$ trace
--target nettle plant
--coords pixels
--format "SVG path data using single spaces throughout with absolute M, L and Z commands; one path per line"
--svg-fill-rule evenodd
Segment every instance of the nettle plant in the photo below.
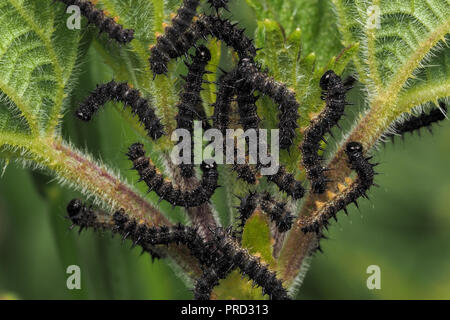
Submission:
M 374 183 L 375 165 L 369 156 L 380 142 L 445 119 L 450 86 L 447 40 L 450 27 L 450 5 L 447 0 L 409 1 L 270 1 L 178 1 L 148 0 L 139 1 L 103 0 L 96 1 L 6 0 L 0 4 L 1 41 L 0 86 L 2 101 L 0 112 L 0 144 L 5 166 L 12 160 L 48 173 L 62 184 L 79 191 L 93 202 L 93 207 L 76 198 L 67 205 L 68 217 L 75 225 L 118 233 L 156 258 L 166 258 L 177 265 L 176 271 L 193 286 L 196 299 L 262 298 L 285 299 L 294 296 L 306 271 L 309 259 L 319 248 L 323 230 L 337 213 L 366 195 Z M 272 177 L 257 174 L 264 165 L 202 163 L 199 171 L 193 164 L 174 165 L 169 158 L 173 145 L 169 135 L 178 127 L 192 131 L 193 120 L 203 121 L 203 128 L 280 129 L 281 167 Z M 128 148 L 116 140 L 110 144 L 134 169 L 150 191 L 137 190 L 118 174 L 62 137 L 63 116 L 88 121 L 109 102 L 123 102 L 126 108 L 113 104 L 123 118 L 135 131 L 140 140 Z M 79 106 L 74 106 L 70 98 L 77 85 L 77 68 L 87 59 L 86 52 L 91 43 L 96 52 L 113 71 L 114 80 L 97 86 Z M 66 8 L 71 5 L 78 6 L 83 17 L 80 31 L 68 29 Z M 235 21 L 244 6 L 252 11 L 247 30 Z M 339 128 L 339 120 L 346 114 L 356 114 L 353 126 L 347 130 Z M 185 212 L 184 224 L 175 220 L 173 212 Z M 335 136 L 336 150 L 326 143 Z M 352 98 L 345 96 L 354 85 Z

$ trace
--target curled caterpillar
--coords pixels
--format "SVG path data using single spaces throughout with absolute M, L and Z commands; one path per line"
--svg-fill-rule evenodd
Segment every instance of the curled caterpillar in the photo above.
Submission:
M 226 135 L 226 129 L 228 128 L 230 120 L 231 106 L 236 90 L 236 82 L 238 81 L 237 74 L 237 69 L 233 69 L 233 70 L 229 72 L 225 72 L 219 79 L 218 86 L 218 91 L 216 95 L 216 101 L 212 105 L 214 109 L 214 112 L 212 117 L 213 121 L 213 127 L 221 131 L 224 136 Z
M 385 134 L 385 138 L 391 138 L 392 142 L 397 134 L 403 136 L 404 134 L 409 132 L 412 133 L 415 131 L 420 131 L 421 128 L 426 127 L 431 133 L 431 128 L 432 124 L 439 122 L 446 119 L 448 109 L 446 105 L 442 101 L 438 104 L 440 108 L 433 108 L 427 115 L 423 110 L 419 116 L 412 116 L 403 122 L 395 124 L 392 129 L 396 133 L 391 133 Z
M 257 90 L 273 99 L 279 106 L 278 119 L 279 117 L 280 143 L 280 149 L 287 149 L 291 146 L 296 135 L 297 121 L 299 117 L 298 111 L 299 105 L 296 99 L 295 94 L 292 90 L 288 89 L 286 85 L 277 81 L 260 71 L 260 68 L 250 58 L 244 58 L 240 60 L 238 68 L 239 74 L 253 90 Z
M 187 64 L 188 70 L 188 75 L 184 78 L 185 84 L 180 96 L 180 100 L 176 107 L 179 109 L 178 113 L 176 117 L 177 124 L 177 128 L 183 128 L 189 130 L 192 137 L 193 129 L 193 122 L 195 118 L 202 120 L 207 124 L 205 112 L 203 108 L 200 92 L 202 89 L 203 77 L 207 72 L 206 67 L 211 58 L 210 51 L 205 46 L 201 46 L 196 50 L 196 54 L 192 58 L 192 64 Z M 180 164 L 181 176 L 189 178 L 194 175 L 193 153 L 191 149 L 191 164 Z
M 198 187 L 193 190 L 187 191 L 182 191 L 178 188 L 174 188 L 173 184 L 169 181 L 165 180 L 152 163 L 150 158 L 146 157 L 143 145 L 139 143 L 135 143 L 129 147 L 127 155 L 133 163 L 133 169 L 137 170 L 140 176 L 139 181 L 144 181 L 147 185 L 150 191 L 154 191 L 159 196 L 161 200 L 166 200 L 174 206 L 179 206 L 187 208 L 200 206 L 204 203 L 208 202 L 215 191 L 218 187 L 217 183 L 218 179 L 217 165 L 214 163 L 212 164 L 202 163 L 201 168 L 203 172 L 201 183 Z
M 151 53 L 150 62 L 151 69 L 155 75 L 158 74 L 162 74 L 167 72 L 167 63 L 171 58 L 178 57 L 187 52 L 187 50 L 180 55 L 180 51 L 175 44 L 183 33 L 188 29 L 196 13 L 197 8 L 199 4 L 199 0 L 184 0 L 176 15 L 172 20 L 172 25 L 165 27 L 165 33 L 157 38 L 156 45 L 150 49 Z
M 275 174 L 267 177 L 268 181 L 275 183 L 281 191 L 283 191 L 289 196 L 296 200 L 301 199 L 305 194 L 305 190 L 301 182 L 295 179 L 293 174 L 287 172 L 283 166 L 280 166 L 278 172 Z
M 224 73 L 219 79 L 217 97 L 215 103 L 211 105 L 214 107 L 214 112 L 212 117 L 213 121 L 213 127 L 221 131 L 224 136 L 226 136 L 226 130 L 229 126 L 231 109 L 231 104 L 236 94 L 236 86 L 238 86 L 240 81 L 237 77 L 237 69 L 233 69 L 232 71 Z M 235 161 L 232 168 L 237 174 L 238 179 L 241 179 L 250 184 L 256 184 L 256 170 L 247 164 L 239 164 Z M 226 146 L 226 141 L 224 141 L 224 151 Z M 237 147 L 234 151 L 236 158 Z
M 79 7 L 81 14 L 87 18 L 89 23 L 93 24 L 99 28 L 100 32 L 104 32 L 108 34 L 111 39 L 113 39 L 122 44 L 126 44 L 133 40 L 134 36 L 134 29 L 124 29 L 122 25 L 118 24 L 113 18 L 107 17 L 103 11 L 96 8 L 94 4 L 90 1 L 84 0 L 59 0 L 67 6 L 75 5 Z
M 68 217 L 72 222 L 73 224 L 71 228 L 76 225 L 80 227 L 80 232 L 86 228 L 92 228 L 96 230 L 111 230 L 112 232 L 120 234 L 124 239 L 128 238 L 132 239 L 134 245 L 141 245 L 143 252 L 149 253 L 153 260 L 162 258 L 162 256 L 158 250 L 158 249 L 146 242 L 141 240 L 142 230 L 148 228 L 142 223 L 138 223 L 134 220 L 130 223 L 123 210 L 116 211 L 112 216 L 98 210 L 94 210 L 82 203 L 82 201 L 78 199 L 74 199 L 69 202 L 67 209 Z
M 127 83 L 119 83 L 111 80 L 110 82 L 99 86 L 90 94 L 77 110 L 75 114 L 80 120 L 86 121 L 90 121 L 93 115 L 104 105 L 111 100 L 123 102 L 126 106 L 130 106 L 133 113 L 138 115 L 139 120 L 144 126 L 149 137 L 155 140 L 162 136 L 164 133 L 163 126 L 160 121 L 160 119 L 156 116 L 154 108 L 149 104 L 148 100 L 142 98 L 139 91 L 130 87 Z
M 223 262 L 222 268 L 229 266 L 232 269 L 239 268 L 241 273 L 248 276 L 252 280 L 259 286 L 262 287 L 263 294 L 268 294 L 272 300 L 286 300 L 290 299 L 288 294 L 281 281 L 277 278 L 275 273 L 269 270 L 268 266 L 261 264 L 259 258 L 251 255 L 248 251 L 241 248 L 230 238 L 226 232 L 220 230 L 216 231 L 214 241 L 227 260 L 222 260 Z
M 314 232 L 319 233 L 322 227 L 326 227 L 330 218 L 336 218 L 336 214 L 341 210 L 346 211 L 346 207 L 351 203 L 355 203 L 357 206 L 357 199 L 361 197 L 366 197 L 367 192 L 374 183 L 374 178 L 375 174 L 373 167 L 377 165 L 369 163 L 370 157 L 364 157 L 362 145 L 358 142 L 349 142 L 346 146 L 346 152 L 349 162 L 351 168 L 356 171 L 358 178 L 345 190 L 324 206 L 319 209 L 319 211 L 310 217 L 306 217 L 300 220 L 301 227 L 303 232 Z
M 190 48 L 192 48 L 199 39 L 206 39 L 209 35 L 223 41 L 237 52 L 240 58 L 249 57 L 253 58 L 256 54 L 257 50 L 250 39 L 244 34 L 244 30 L 238 28 L 228 20 L 224 20 L 217 16 L 201 15 L 198 19 L 193 22 L 190 27 L 185 32 L 175 34 L 176 38 L 169 40 L 165 38 L 165 42 L 160 42 L 151 48 L 150 65 L 154 74 L 165 74 L 168 70 L 167 65 L 171 59 L 175 59 L 187 54 Z
M 286 203 L 282 202 L 278 202 L 274 199 L 273 199 L 269 193 L 260 193 L 250 192 L 249 194 L 239 199 L 241 200 L 239 207 L 237 207 L 239 214 L 240 223 L 237 227 L 243 229 L 247 221 L 256 209 L 259 206 L 264 213 L 266 213 L 275 224 L 279 232 L 282 233 L 288 231 L 292 227 L 293 217 L 291 213 L 286 208 Z
M 311 183 L 311 188 L 314 193 L 323 193 L 329 181 L 325 175 L 326 168 L 322 164 L 322 159 L 318 154 L 320 147 L 320 141 L 325 141 L 324 136 L 335 126 L 336 126 L 344 113 L 347 103 L 345 99 L 347 91 L 351 89 L 353 77 L 344 83 L 339 76 L 335 74 L 333 70 L 329 70 L 320 78 L 320 85 L 323 91 L 322 98 L 326 101 L 326 105 L 323 111 L 316 118 L 311 121 L 311 125 L 305 130 L 303 143 L 300 148 L 302 153 L 302 163 L 306 171 L 307 176 Z

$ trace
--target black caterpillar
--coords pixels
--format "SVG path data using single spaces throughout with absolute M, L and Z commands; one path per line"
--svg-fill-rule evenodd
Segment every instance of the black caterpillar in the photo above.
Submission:
M 122 209 L 114 213 L 114 215 L 109 215 L 100 211 L 96 211 L 82 203 L 82 201 L 78 199 L 74 199 L 69 202 L 67 209 L 68 217 L 72 222 L 71 230 L 76 225 L 80 227 L 79 232 L 86 228 L 92 228 L 95 230 L 110 230 L 121 235 L 124 239 L 128 238 L 132 239 L 134 245 L 140 245 L 143 251 L 149 253 L 152 259 L 153 260 L 162 258 L 162 257 L 156 248 L 148 243 L 141 241 L 142 228 L 147 228 L 142 224 L 138 224 L 134 219 L 132 223 L 125 224 L 124 221 L 129 221 Z M 117 225 L 120 220 L 121 224 Z
M 93 24 L 99 28 L 100 32 L 104 32 L 108 34 L 111 39 L 113 39 L 122 44 L 126 44 L 133 40 L 134 36 L 134 29 L 124 29 L 122 25 L 118 24 L 114 19 L 106 16 L 103 11 L 96 8 L 94 4 L 90 1 L 84 0 L 59 0 L 67 6 L 75 5 L 79 7 L 81 14 L 87 18 L 88 22 Z
M 209 3 L 212 8 L 213 6 L 218 13 L 219 8 L 223 8 L 228 11 L 228 4 L 229 0 L 208 0 Z
M 172 25 L 165 28 L 165 33 L 157 38 L 156 45 L 151 48 L 151 53 L 150 64 L 155 77 L 156 74 L 162 74 L 167 72 L 167 64 L 169 60 L 175 56 L 181 56 L 178 49 L 175 44 L 183 33 L 188 29 L 196 13 L 197 8 L 199 4 L 200 0 L 183 0 L 183 4 L 178 10 L 176 15 L 172 20 Z M 187 50 L 186 51 L 181 54 L 185 54 Z
M 250 192 L 249 194 L 239 199 L 241 202 L 238 208 L 240 224 L 237 226 L 242 230 L 246 223 L 258 206 L 259 206 L 264 213 L 266 213 L 275 224 L 279 232 L 282 233 L 291 229 L 294 217 L 286 208 L 286 202 L 278 202 L 274 199 L 271 196 L 268 192 L 262 193 Z
M 205 112 L 203 108 L 200 92 L 202 89 L 203 77 L 207 72 L 206 67 L 211 58 L 210 51 L 205 46 L 201 46 L 196 50 L 196 54 L 192 58 L 192 63 L 187 65 L 188 69 L 188 73 L 186 77 L 184 77 L 185 83 L 184 87 L 180 95 L 180 100 L 176 107 L 177 107 L 179 111 L 176 117 L 177 124 L 177 128 L 183 128 L 188 130 L 193 135 L 193 124 L 194 119 L 202 120 L 206 126 L 207 125 Z M 189 178 L 194 175 L 193 150 L 191 150 L 191 164 L 181 164 L 180 166 L 181 176 Z
M 412 133 L 415 131 L 420 131 L 421 128 L 425 127 L 431 132 L 431 128 L 432 124 L 439 122 L 446 119 L 447 114 L 448 110 L 446 104 L 440 101 L 439 105 L 440 109 L 436 108 L 432 109 L 428 115 L 423 110 L 419 116 L 412 116 L 403 122 L 395 124 L 392 128 L 395 133 L 389 133 L 384 135 L 384 137 L 389 138 L 393 141 L 396 135 L 400 135 L 403 136 L 404 134 L 409 132 Z
M 219 277 L 213 268 L 209 268 L 204 270 L 202 275 L 197 281 L 194 290 L 194 300 L 210 300 L 212 291 L 219 283 Z
M 83 121 L 90 121 L 92 117 L 103 105 L 112 100 L 122 102 L 131 107 L 133 113 L 138 115 L 140 121 L 144 126 L 149 137 L 155 140 L 162 136 L 164 133 L 163 126 L 160 121 L 160 119 L 156 116 L 154 108 L 149 104 L 148 100 L 142 98 L 139 91 L 130 87 L 127 83 L 119 83 L 111 80 L 110 82 L 99 86 L 89 95 L 76 111 L 76 116 Z
M 257 285 L 262 287 L 263 293 L 269 295 L 272 300 L 286 300 L 290 299 L 281 281 L 277 278 L 275 273 L 269 270 L 268 266 L 260 263 L 259 258 L 255 257 L 248 253 L 248 251 L 241 248 L 231 238 L 227 233 L 221 230 L 215 232 L 215 241 L 226 259 L 222 263 L 222 270 L 226 270 L 229 264 L 231 270 L 232 269 L 239 268 L 241 273 L 247 276 L 254 281 Z
M 303 143 L 300 148 L 302 153 L 302 163 L 307 173 L 307 176 L 311 183 L 311 190 L 315 193 L 323 193 L 326 189 L 328 180 L 324 173 L 327 169 L 322 164 L 322 157 L 318 155 L 320 148 L 320 142 L 325 141 L 324 137 L 333 127 L 337 125 L 344 113 L 347 104 L 346 99 L 346 92 L 350 90 L 354 79 L 350 78 L 344 83 L 339 76 L 335 74 L 333 70 L 329 70 L 320 78 L 320 85 L 323 91 L 322 98 L 326 101 L 326 105 L 324 109 L 317 118 L 311 121 L 311 125 L 305 130 Z
M 295 94 L 292 90 L 288 89 L 286 85 L 277 81 L 260 71 L 260 67 L 255 64 L 252 59 L 246 58 L 242 58 L 239 63 L 238 68 L 239 74 L 253 90 L 257 90 L 273 99 L 279 106 L 278 119 L 279 117 L 280 143 L 280 149 L 287 149 L 291 146 L 296 135 L 296 129 L 298 128 L 297 121 L 299 117 L 298 111 L 299 105 L 296 99 Z
M 300 181 L 296 180 L 293 174 L 287 172 L 283 166 L 280 166 L 278 172 L 272 176 L 268 176 L 267 179 L 271 182 L 275 183 L 281 191 L 285 192 L 289 196 L 296 200 L 301 199 L 305 194 L 305 189 Z
M 305 218 L 301 220 L 302 231 L 306 233 L 309 232 L 314 232 L 319 233 L 322 227 L 326 227 L 330 218 L 336 218 L 336 214 L 343 209 L 347 213 L 346 208 L 349 204 L 354 203 L 357 205 L 357 200 L 361 197 L 367 197 L 366 193 L 374 183 L 374 178 L 375 174 L 373 167 L 377 165 L 369 163 L 370 157 L 364 157 L 362 145 L 358 142 L 349 142 L 346 146 L 346 152 L 349 162 L 351 168 L 356 171 L 358 177 L 350 187 L 324 206 L 313 216 Z
M 258 115 L 256 103 L 259 97 L 254 95 L 254 90 L 247 84 L 245 84 L 236 88 L 236 92 L 237 98 L 236 98 L 238 109 L 239 119 L 244 131 L 251 129 L 257 130 L 261 121 Z
M 133 163 L 133 169 L 137 170 L 140 176 L 139 181 L 144 181 L 149 188 L 149 191 L 155 191 L 161 200 L 166 200 L 174 206 L 189 207 L 197 207 L 209 201 L 214 192 L 218 187 L 217 183 L 218 179 L 217 165 L 214 163 L 212 164 L 202 163 L 201 167 L 203 174 L 200 186 L 190 191 L 182 191 L 174 187 L 170 181 L 165 180 L 152 163 L 150 158 L 146 157 L 143 145 L 139 143 L 135 143 L 129 147 L 127 155 Z
M 250 39 L 245 36 L 243 29 L 238 29 L 235 25 L 230 23 L 228 20 L 224 20 L 217 16 L 201 15 L 198 19 L 191 24 L 190 28 L 183 33 L 178 33 L 174 35 L 175 39 L 170 41 L 164 37 L 165 42 L 158 41 L 157 45 L 151 47 L 150 65 L 151 69 L 154 74 L 165 74 L 168 70 L 167 65 L 171 59 L 175 59 L 187 54 L 190 48 L 193 47 L 198 40 L 207 38 L 207 36 L 211 36 L 225 42 L 228 46 L 233 48 L 238 54 L 240 58 L 249 57 L 254 58 L 257 50 Z
M 237 69 L 233 69 L 232 71 L 223 73 L 219 80 L 217 96 L 215 103 L 213 104 L 214 112 L 212 117 L 213 121 L 213 127 L 221 131 L 224 137 L 226 135 L 226 129 L 229 128 L 231 108 L 231 104 L 234 98 L 236 91 L 236 87 L 240 82 L 237 78 Z M 250 184 L 256 184 L 256 172 L 253 168 L 246 164 L 239 164 L 235 161 L 231 168 L 237 173 L 238 178 L 241 179 Z M 226 139 L 224 142 L 224 151 L 226 144 Z M 235 147 L 235 160 L 237 151 Z

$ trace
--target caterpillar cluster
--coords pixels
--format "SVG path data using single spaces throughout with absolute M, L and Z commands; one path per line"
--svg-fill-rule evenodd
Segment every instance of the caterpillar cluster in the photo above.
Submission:
M 346 152 L 351 169 L 356 171 L 358 178 L 343 192 L 321 208 L 313 216 L 303 218 L 300 222 L 303 233 L 314 232 L 319 233 L 322 227 L 326 227 L 330 218 L 336 218 L 336 214 L 343 209 L 347 214 L 346 207 L 353 202 L 357 206 L 357 200 L 361 197 L 366 197 L 367 192 L 374 183 L 374 178 L 375 174 L 373 167 L 378 164 L 371 164 L 369 161 L 372 157 L 365 157 L 363 153 L 363 146 L 358 142 L 349 142 L 346 146 Z
M 239 197 L 240 200 L 240 204 L 237 208 L 239 213 L 239 219 L 240 223 L 237 227 L 241 230 L 245 227 L 246 222 L 257 208 L 259 206 L 261 210 L 269 216 L 272 222 L 274 222 L 279 232 L 282 233 L 291 229 L 294 217 L 286 208 L 286 202 L 279 202 L 272 198 L 268 192 L 261 193 L 251 192 L 243 197 Z
M 133 40 L 134 36 L 134 29 L 124 29 L 122 25 L 118 24 L 113 18 L 106 16 L 104 12 L 96 8 L 94 4 L 90 1 L 86 0 L 59 0 L 67 6 L 75 5 L 79 7 L 81 14 L 87 18 L 88 22 L 93 24 L 99 28 L 100 32 L 104 32 L 108 34 L 111 39 L 113 39 L 119 43 L 124 44 L 128 43 Z
M 207 38 L 207 36 L 211 36 L 223 41 L 237 52 L 240 58 L 249 57 L 253 58 L 256 54 L 256 49 L 250 39 L 244 35 L 244 29 L 238 29 L 235 25 L 230 23 L 228 20 L 224 20 L 217 16 L 204 15 L 200 15 L 198 19 L 193 22 L 187 30 L 183 33 L 179 32 L 174 33 L 172 37 L 160 36 L 165 41 L 157 41 L 157 44 L 151 48 L 150 56 L 149 60 L 151 69 L 154 75 L 167 73 L 168 69 L 167 65 L 171 59 L 175 59 L 187 54 L 188 50 L 193 47 L 198 40 Z
M 263 94 L 268 96 L 276 102 L 279 106 L 278 119 L 279 117 L 280 143 L 280 149 L 287 149 L 291 146 L 296 135 L 296 129 L 298 128 L 297 121 L 299 117 L 298 111 L 299 105 L 296 99 L 295 94 L 292 90 L 289 90 L 285 84 L 276 81 L 265 73 L 261 72 L 259 67 L 250 58 L 241 58 L 238 68 L 239 74 L 253 90 L 257 90 Z
M 90 121 L 94 114 L 104 105 L 109 101 L 114 101 L 123 102 L 126 106 L 130 106 L 133 113 L 138 115 L 139 120 L 144 126 L 149 137 L 155 140 L 162 136 L 164 133 L 163 126 L 160 121 L 160 119 L 156 116 L 154 108 L 150 105 L 147 99 L 142 98 L 139 91 L 130 87 L 127 83 L 119 83 L 111 80 L 109 83 L 99 85 L 86 99 L 79 107 L 75 114 L 81 120 L 86 121 Z
M 337 125 L 344 113 L 347 104 L 346 99 L 346 92 L 351 89 L 351 85 L 355 79 L 351 78 L 344 82 L 332 70 L 328 70 L 320 79 L 320 85 L 323 91 L 322 97 L 325 101 L 326 105 L 324 109 L 316 118 L 311 121 L 311 125 L 305 130 L 303 143 L 300 148 L 302 153 L 302 163 L 306 171 L 307 176 L 311 183 L 311 190 L 315 193 L 323 193 L 326 189 L 327 183 L 329 182 L 325 174 L 326 169 L 322 163 L 322 158 L 318 153 L 321 149 L 320 142 L 325 141 L 324 137 L 333 127 Z
M 214 192 L 218 187 L 217 183 L 218 179 L 217 165 L 214 163 L 210 164 L 203 162 L 201 166 L 203 173 L 201 184 L 193 190 L 187 191 L 182 191 L 178 188 L 175 188 L 172 183 L 163 177 L 152 163 L 150 158 L 146 157 L 143 145 L 139 143 L 135 143 L 129 147 L 127 155 L 133 163 L 133 169 L 137 170 L 140 176 L 139 181 L 144 181 L 147 185 L 150 191 L 154 191 L 159 196 L 161 200 L 165 200 L 174 206 L 179 206 L 187 208 L 199 206 L 209 201 Z
M 412 116 L 403 122 L 395 124 L 392 129 L 395 133 L 391 133 L 385 134 L 384 138 L 389 138 L 393 141 L 396 135 L 402 136 L 406 133 L 413 133 L 414 131 L 418 131 L 422 128 L 427 128 L 431 132 L 431 128 L 432 124 L 437 123 L 446 119 L 448 110 L 446 105 L 442 102 L 439 103 L 439 108 L 434 108 L 427 114 L 423 110 L 419 116 Z
M 247 275 L 263 288 L 265 292 L 270 295 L 272 299 L 288 299 L 287 293 L 274 273 L 265 266 L 260 264 L 259 259 L 250 255 L 247 251 L 237 247 L 229 238 L 226 233 L 219 229 L 214 231 L 215 237 L 209 241 L 203 240 L 194 228 L 179 224 L 172 226 L 150 227 L 144 222 L 131 218 L 121 209 L 110 215 L 97 211 L 85 205 L 78 199 L 73 199 L 67 206 L 68 217 L 74 225 L 80 226 L 80 230 L 87 228 L 92 228 L 96 230 L 110 230 L 114 233 L 120 234 L 124 239 L 130 239 L 134 245 L 138 245 L 150 253 L 149 249 L 159 245 L 180 244 L 185 245 L 193 256 L 197 259 L 204 269 L 203 275 L 197 282 L 194 293 L 195 299 L 209 299 L 211 290 L 218 284 L 218 280 L 227 276 L 232 270 L 239 268 L 243 274 Z
M 205 112 L 203 108 L 200 92 L 202 89 L 203 77 L 207 72 L 206 67 L 211 58 L 210 52 L 204 45 L 197 48 L 195 55 L 192 58 L 192 63 L 187 65 L 188 69 L 188 73 L 186 77 L 184 77 L 185 83 L 184 87 L 180 95 L 180 100 L 177 105 L 178 113 L 176 116 L 177 128 L 183 128 L 189 130 L 192 137 L 193 129 L 193 123 L 194 119 L 203 120 L 207 125 Z M 181 174 L 184 177 L 190 178 L 194 175 L 193 154 L 191 149 L 191 164 L 180 164 Z

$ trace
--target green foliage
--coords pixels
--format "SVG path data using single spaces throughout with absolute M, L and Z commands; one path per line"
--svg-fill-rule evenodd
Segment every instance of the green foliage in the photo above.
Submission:
M 122 207 L 135 215 L 160 224 L 168 221 L 168 217 L 175 220 L 183 219 L 180 210 L 172 211 L 167 205 L 157 206 L 154 196 L 148 202 L 121 177 L 62 138 L 61 122 L 64 115 L 74 102 L 72 96 L 77 89 L 90 90 L 77 84 L 78 70 L 83 68 L 88 50 L 107 65 L 110 77 L 131 83 L 153 102 L 169 133 L 174 129 L 175 106 L 180 86 L 178 74 L 185 71 L 182 60 L 171 62 L 169 76 L 153 78 L 148 66 L 149 47 L 155 43 L 157 33 L 161 31 L 181 2 L 158 0 L 135 1 L 131 10 L 128 1 L 114 0 L 99 0 L 99 5 L 126 27 L 136 29 L 136 39 L 128 46 L 120 46 L 103 36 L 97 36 L 95 27 L 83 25 L 82 31 L 70 30 L 66 27 L 67 16 L 61 3 L 52 4 L 52 0 L 4 0 L 0 6 L 0 155 L 6 164 L 12 159 L 45 170 L 60 181 L 94 199 L 108 209 Z M 324 71 L 331 68 L 340 74 L 357 73 L 364 99 L 356 97 L 354 102 L 368 107 L 367 113 L 360 116 L 349 137 L 363 142 L 368 149 L 373 147 L 391 123 L 414 108 L 448 98 L 450 91 L 450 72 L 449 50 L 445 43 L 450 29 L 450 6 L 447 0 L 408 1 L 316 0 L 283 1 L 279 0 L 246 0 L 254 15 L 246 24 L 257 26 L 253 33 L 257 47 L 264 48 L 258 52 L 257 59 L 277 81 L 285 82 L 294 89 L 300 103 L 299 136 L 295 142 L 299 146 L 302 131 L 309 123 L 309 118 L 323 108 L 318 82 Z M 253 253 L 258 253 L 275 270 L 284 272 L 288 265 L 300 265 L 304 256 L 292 254 L 301 235 L 293 231 L 289 236 L 278 262 L 272 255 L 273 240 L 264 216 L 256 215 L 249 222 L 244 233 L 244 245 Z M 226 187 L 214 197 L 213 202 L 224 222 L 233 218 L 231 193 L 242 193 L 242 183 L 234 184 L 234 174 L 224 167 L 220 175 Z M 230 60 L 226 50 L 219 42 L 209 41 L 212 53 L 209 80 L 202 95 L 206 112 L 211 115 L 210 105 L 215 99 L 216 67 L 221 65 L 228 69 L 225 62 Z M 220 297 L 260 298 L 261 291 L 251 288 L 245 280 L 236 286 L 239 276 L 236 272 L 224 281 L 216 293 Z M 115 105 L 118 112 L 107 120 L 117 125 L 125 118 L 128 128 L 127 138 L 146 141 L 145 132 L 130 113 L 122 111 Z M 162 171 L 172 173 L 164 164 L 172 143 L 167 135 L 151 146 L 151 154 Z M 274 103 L 264 98 L 259 101 L 259 111 L 266 127 L 275 128 L 277 122 Z M 281 154 L 282 163 L 301 177 L 299 152 Z M 64 198 L 54 189 L 44 191 L 43 196 L 52 208 L 52 215 L 60 210 L 59 201 Z M 288 284 L 292 284 L 299 269 L 281 274 Z M 109 138 L 107 150 L 115 155 L 120 149 Z M 123 169 L 127 164 L 117 155 L 115 167 Z M 65 263 L 72 259 L 59 247 L 60 258 Z M 192 269 L 188 262 L 177 260 L 185 270 Z M 380 26 L 373 28 L 371 23 L 379 18 Z M 337 162 L 342 152 L 339 148 L 333 161 Z M 55 233 L 56 240 L 63 237 Z

